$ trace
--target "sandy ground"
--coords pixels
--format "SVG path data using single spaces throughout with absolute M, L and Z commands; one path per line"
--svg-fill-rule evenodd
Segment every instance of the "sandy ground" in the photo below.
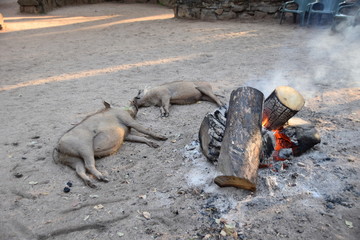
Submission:
M 0 159 L 2 180 L 0 191 L 0 239 L 257 239 L 357 239 L 360 234 L 360 174 L 359 150 L 360 136 L 360 42 L 360 28 L 351 28 L 340 34 L 332 34 L 328 26 L 301 28 L 291 23 L 291 18 L 280 27 L 277 19 L 246 19 L 222 22 L 208 22 L 174 19 L 172 9 L 154 5 L 109 3 L 60 8 L 45 15 L 20 14 L 15 0 L 0 0 L 0 10 L 5 18 L 6 28 L 0 34 Z M 214 104 L 206 102 L 185 106 L 172 106 L 169 118 L 160 118 L 160 110 L 155 107 L 140 109 L 138 120 L 155 131 L 165 134 L 169 139 L 156 150 L 144 144 L 126 142 L 117 154 L 98 160 L 96 167 L 109 175 L 110 183 L 97 183 L 98 189 L 87 188 L 71 168 L 54 164 L 52 152 L 62 134 L 89 114 L 101 109 L 103 99 L 119 106 L 125 106 L 144 86 L 154 86 L 175 80 L 207 81 L 213 84 L 214 92 L 228 98 L 232 90 L 242 86 L 251 86 L 263 91 L 266 97 L 278 85 L 291 85 L 305 96 L 306 104 L 297 116 L 313 122 L 321 135 L 322 142 L 302 156 L 291 159 L 288 170 L 277 172 L 267 169 L 259 169 L 258 192 L 252 193 L 237 189 L 221 189 L 212 182 L 217 173 L 215 167 L 207 162 L 198 150 L 197 132 L 204 115 L 215 108 Z M 69 193 L 62 192 L 68 180 L 74 183 Z

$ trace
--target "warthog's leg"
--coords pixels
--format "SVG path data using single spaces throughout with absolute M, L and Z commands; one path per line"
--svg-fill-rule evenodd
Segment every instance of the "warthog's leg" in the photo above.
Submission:
M 83 159 L 85 163 L 85 168 L 99 180 L 101 181 L 108 182 L 108 179 L 104 176 L 103 176 L 101 172 L 100 172 L 96 169 L 95 164 L 94 152 L 92 144 L 91 145 L 91 146 L 92 147 L 79 149 L 79 153 L 80 155 Z
M 220 100 L 216 97 L 214 93 L 213 93 L 211 88 L 199 86 L 200 87 L 196 87 L 196 89 L 198 89 L 204 96 L 202 98 L 203 100 L 212 101 L 216 103 L 219 107 L 223 105 Z
M 160 109 L 161 113 L 162 118 L 163 117 L 167 117 L 169 116 L 170 100 L 170 96 L 166 95 L 164 96 L 162 96 Z
M 134 119 L 130 117 L 125 117 L 124 115 L 121 119 L 123 123 L 124 124 L 128 127 L 133 128 L 139 132 L 150 136 L 154 138 L 154 139 L 161 140 L 167 140 L 167 137 L 163 135 L 156 133 L 155 133 L 144 127 Z
M 161 140 L 167 140 L 167 137 L 163 135 L 156 133 L 154 133 L 148 129 L 144 127 L 140 124 L 134 121 L 135 122 L 131 123 L 132 124 L 128 126 L 131 128 L 133 128 L 139 132 L 150 136 L 154 138 L 154 139 Z
M 79 158 L 75 157 L 67 157 L 67 159 L 66 164 L 76 170 L 76 172 L 81 179 L 85 182 L 85 184 L 89 186 L 89 187 L 96 188 L 96 185 L 92 183 L 91 179 L 89 177 L 86 173 L 85 166 L 83 160 Z
M 128 134 L 125 139 L 127 141 L 135 142 L 144 143 L 151 147 L 156 148 L 160 146 L 156 143 L 144 137 L 140 136 L 139 136 Z

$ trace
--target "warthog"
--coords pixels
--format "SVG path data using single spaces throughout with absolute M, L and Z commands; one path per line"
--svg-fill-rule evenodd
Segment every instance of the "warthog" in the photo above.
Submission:
M 158 106 L 160 107 L 161 115 L 163 117 L 169 116 L 169 108 L 171 104 L 191 104 L 195 103 L 200 100 L 203 100 L 213 102 L 219 106 L 223 105 L 213 92 L 210 84 L 206 82 L 189 82 L 177 81 L 175 82 L 168 83 L 149 89 L 145 89 L 145 91 L 140 90 L 138 94 L 134 99 L 135 104 L 139 107 Z
M 110 104 L 104 102 L 105 108 L 87 117 L 77 125 L 66 132 L 59 140 L 58 145 L 55 149 L 57 153 L 57 157 L 53 156 L 55 161 L 72 167 L 88 186 L 95 188 L 96 186 L 90 179 L 86 172 L 86 170 L 95 176 L 100 181 L 108 182 L 107 177 L 97 170 L 95 166 L 95 157 L 102 157 L 110 155 L 118 151 L 124 141 L 130 141 L 144 143 L 155 148 L 160 146 L 155 142 L 150 140 L 143 136 L 134 135 L 130 134 L 130 129 L 133 128 L 139 132 L 158 140 L 167 140 L 165 136 L 152 132 L 144 127 L 134 119 L 137 113 L 137 107 L 133 104 L 127 108 L 120 108 L 110 107 Z

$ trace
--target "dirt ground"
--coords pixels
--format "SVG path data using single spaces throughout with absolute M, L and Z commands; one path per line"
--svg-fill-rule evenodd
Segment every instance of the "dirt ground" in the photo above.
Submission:
M 328 26 L 303 28 L 293 24 L 290 18 L 281 26 L 276 19 L 243 18 L 239 20 L 208 22 L 174 19 L 172 10 L 158 5 L 109 3 L 59 8 L 45 15 L 20 14 L 16 0 L 0 0 L 0 11 L 4 16 L 6 27 L 0 34 L 0 173 L 2 177 L 0 192 L 0 239 L 80 239 L 292 239 L 357 239 L 360 235 L 360 161 L 359 157 L 360 129 L 360 28 L 350 28 L 339 34 L 332 34 Z M 217 106 L 207 102 L 184 106 L 172 106 L 169 118 L 161 118 L 159 108 L 153 107 L 139 109 L 138 120 L 146 126 L 169 137 L 157 150 L 142 144 L 126 142 L 118 153 L 97 161 L 98 169 L 108 174 L 110 183 L 98 182 L 95 190 L 85 186 L 72 169 L 53 163 L 52 152 L 62 134 L 89 114 L 101 109 L 103 99 L 119 106 L 126 106 L 139 89 L 176 80 L 207 81 L 213 84 L 214 93 L 224 96 L 223 101 L 227 100 L 232 90 L 242 86 L 251 86 L 263 91 L 265 98 L 276 86 L 289 85 L 301 92 L 306 100 L 305 107 L 296 115 L 312 122 L 321 134 L 322 142 L 303 155 L 292 158 L 288 169 L 277 172 L 267 169 L 259 169 L 257 193 L 232 188 L 220 189 L 212 181 L 219 172 L 200 154 L 197 139 L 198 129 L 205 114 Z M 63 193 L 67 181 L 73 182 L 70 193 Z

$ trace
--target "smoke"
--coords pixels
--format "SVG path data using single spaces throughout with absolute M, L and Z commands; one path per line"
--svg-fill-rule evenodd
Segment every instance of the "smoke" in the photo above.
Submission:
M 338 88 L 360 87 L 360 26 L 348 26 L 340 32 L 336 33 L 332 32 L 329 28 L 317 28 L 313 25 L 311 28 L 294 30 L 293 46 L 285 46 L 280 55 L 281 59 L 273 63 L 272 70 L 266 73 L 262 79 L 251 80 L 247 85 L 258 89 L 264 93 L 265 98 L 278 86 L 285 85 L 293 87 L 301 93 L 305 98 L 310 98 L 327 88 L 333 89 Z

